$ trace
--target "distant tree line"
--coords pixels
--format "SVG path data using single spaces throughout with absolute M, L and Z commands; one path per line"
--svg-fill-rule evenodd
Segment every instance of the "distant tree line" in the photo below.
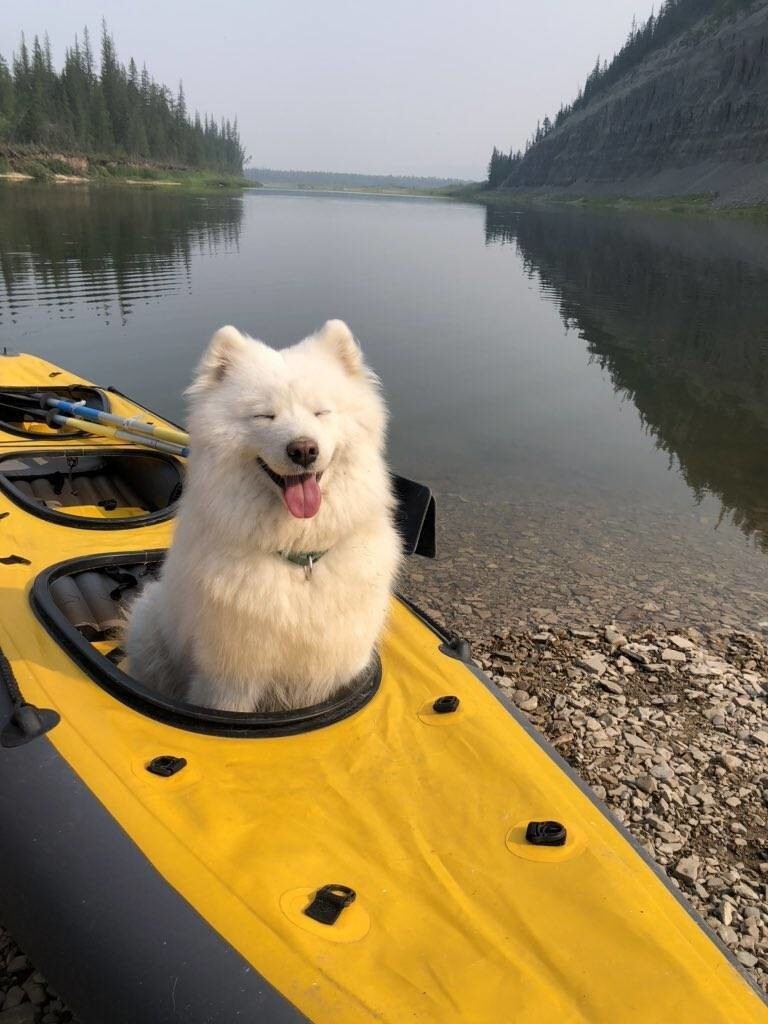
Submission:
M 462 179 L 411 176 L 405 175 L 380 175 L 339 172 L 287 170 L 279 170 L 267 168 L 249 168 L 246 175 L 264 183 L 326 186 L 324 187 L 343 186 L 409 188 L 425 189 L 464 184 Z
M 148 160 L 241 172 L 245 154 L 240 141 L 237 122 L 188 115 L 182 83 L 176 94 L 150 77 L 145 66 L 139 71 L 132 57 L 126 67 L 119 62 L 113 38 L 103 24 L 98 69 L 87 29 L 66 51 L 62 70 L 54 69 L 47 33 L 42 44 L 36 35 L 30 49 L 23 34 L 17 52 L 8 60 L 0 54 L 0 142 L 31 144 L 45 149 L 135 160 Z
M 610 62 L 598 58 L 573 102 L 561 106 L 553 121 L 548 117 L 537 124 L 536 130 L 527 141 L 524 150 L 511 151 L 507 154 L 494 148 L 488 168 L 488 188 L 499 187 L 516 168 L 530 150 L 563 124 L 575 113 L 583 109 L 598 96 L 606 91 L 627 73 L 639 64 L 653 51 L 664 46 L 704 17 L 722 18 L 752 6 L 755 0 L 663 0 L 658 13 L 654 13 L 640 26 L 635 18 L 626 41 Z

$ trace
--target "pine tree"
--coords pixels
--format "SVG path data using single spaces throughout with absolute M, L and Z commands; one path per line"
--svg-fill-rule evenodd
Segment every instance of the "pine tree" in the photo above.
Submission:
M 149 144 L 143 118 L 140 111 L 136 110 L 129 117 L 127 144 L 128 155 L 134 159 L 146 157 L 149 153 Z
M 0 139 L 4 139 L 10 131 L 14 113 L 15 102 L 13 77 L 5 59 L 0 55 Z
M 107 154 L 113 151 L 115 143 L 106 98 L 102 87 L 99 83 L 93 91 L 90 114 L 91 128 L 91 134 L 94 148 L 97 153 Z
M 83 36 L 83 53 L 84 71 L 89 84 L 92 85 L 95 76 L 94 67 L 94 60 L 90 42 L 89 30 L 85 25 Z

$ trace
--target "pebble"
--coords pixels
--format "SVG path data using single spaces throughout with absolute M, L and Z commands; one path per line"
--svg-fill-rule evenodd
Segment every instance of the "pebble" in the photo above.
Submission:
M 670 644 L 683 652 L 692 651 L 696 650 L 696 645 L 690 640 L 677 634 L 673 634 L 668 639 Z
M 633 732 L 625 732 L 624 737 L 625 741 L 635 748 L 650 749 L 647 741 Z
M 25 994 L 22 988 L 17 985 L 12 985 L 6 992 L 2 1007 L 5 1010 L 16 1007 L 23 1002 Z
M 716 677 L 724 675 L 728 670 L 728 666 L 724 663 L 718 660 L 712 659 L 705 659 L 699 662 L 693 662 L 688 666 L 688 670 L 691 675 L 702 677 Z
M 697 881 L 700 868 L 700 858 L 695 854 L 689 857 L 681 859 L 674 868 L 673 873 L 677 878 L 690 883 L 694 883 Z
M 720 918 L 723 924 L 727 927 L 731 925 L 733 920 L 734 912 L 733 904 L 729 900 L 723 899 L 720 903 Z
M 742 882 L 738 882 L 734 887 L 733 891 L 749 900 L 758 900 L 759 896 L 757 892 L 749 886 Z
M 732 948 L 737 947 L 739 943 L 739 936 L 733 928 L 726 926 L 722 926 L 718 931 L 722 940 L 726 943 L 726 945 Z
M 28 1003 L 8 1010 L 0 1011 L 0 1024 L 36 1024 L 39 1019 L 39 1009 Z
M 609 678 L 600 678 L 599 684 L 602 689 L 614 695 L 623 695 L 623 688 L 615 681 Z
M 43 1006 L 47 1000 L 45 988 L 40 984 L 35 982 L 30 979 L 24 983 L 23 988 L 29 1000 L 34 1006 Z
M 661 654 L 662 661 L 677 663 L 685 663 L 687 660 L 685 653 L 670 648 L 663 650 Z
M 658 790 L 658 784 L 655 778 L 650 775 L 642 775 L 637 778 L 636 783 L 637 787 L 646 794 L 652 794 Z
M 736 953 L 737 958 L 742 965 L 748 968 L 754 967 L 757 963 L 757 957 L 751 953 L 741 950 Z M 1 1024 L 1 1018 L 0 1023 Z
M 590 656 L 577 659 L 575 663 L 578 667 L 585 669 L 589 673 L 599 676 L 603 675 L 607 668 L 607 660 L 604 655 L 598 653 Z

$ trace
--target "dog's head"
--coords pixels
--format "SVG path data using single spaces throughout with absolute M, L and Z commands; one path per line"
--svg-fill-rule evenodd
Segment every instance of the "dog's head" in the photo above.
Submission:
M 190 427 L 193 451 L 197 445 L 224 458 L 244 460 L 290 515 L 298 519 L 310 519 L 319 513 L 326 488 L 352 467 L 362 468 L 365 460 L 381 457 L 387 416 L 376 377 L 366 366 L 360 349 L 346 323 L 331 319 L 318 332 L 289 348 L 277 351 L 229 326 L 221 328 L 212 338 L 188 391 L 191 403 Z

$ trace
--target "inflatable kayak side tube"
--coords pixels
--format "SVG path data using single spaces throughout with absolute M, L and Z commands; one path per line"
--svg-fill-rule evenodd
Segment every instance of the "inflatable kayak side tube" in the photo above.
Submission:
M 262 1024 L 305 1024 L 307 1019 L 277 991 L 170 886 L 60 756 L 45 735 L 23 745 L 0 749 L 0 899 L 4 924 L 85 1024 L 179 1024 L 230 1024 L 237 1019 Z M 6 693 L 0 687 L 0 728 L 4 727 L 13 709 Z

